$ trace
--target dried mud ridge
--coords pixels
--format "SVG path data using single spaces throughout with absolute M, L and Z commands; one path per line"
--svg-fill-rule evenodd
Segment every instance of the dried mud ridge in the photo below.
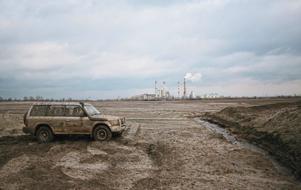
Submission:
M 1 151 L 0 162 L 0 189 L 77 189 L 80 187 L 83 189 L 146 189 L 154 189 L 160 187 L 160 182 L 156 176 L 159 171 L 159 167 L 163 166 L 165 162 L 169 162 L 168 156 L 170 148 L 157 141 L 145 141 L 137 140 L 135 137 L 139 131 L 139 127 L 135 130 L 135 135 L 130 132 L 124 137 L 117 136 L 108 142 L 97 142 L 93 141 L 87 136 L 58 136 L 53 143 L 45 144 L 38 144 L 35 139 L 27 135 L 0 137 L 0 147 Z
M 71 189 L 81 187 L 84 189 L 128 189 L 136 190 L 145 189 L 156 189 L 161 186 L 160 181 L 155 175 L 161 171 L 157 168 L 162 167 L 163 163 L 170 159 L 166 158 L 168 148 L 156 143 L 153 144 L 144 142 L 138 143 L 129 142 L 123 139 L 119 139 L 116 143 L 107 143 L 89 142 L 88 138 L 84 137 L 80 137 L 76 139 L 66 137 L 60 138 L 60 142 L 56 142 L 51 144 L 38 144 L 32 139 L 27 136 L 21 136 L 17 137 L 0 137 L 1 145 L 10 145 L 10 149 L 15 149 L 15 151 L 10 150 L 6 157 L 1 158 L 0 163 L 0 176 L 2 180 L 0 183 L 1 189 Z
M 282 164 L 292 170 L 294 175 L 300 180 L 301 178 L 301 102 L 297 102 L 295 103 L 283 103 L 249 107 L 229 107 L 215 113 L 206 113 L 200 117 L 209 122 L 214 123 L 226 128 L 239 137 L 246 139 L 250 142 L 266 150 L 278 160 Z
M 156 176 L 160 171 L 164 164 L 170 160 L 169 155 L 176 156 L 176 152 L 171 152 L 171 148 L 164 144 L 153 139 L 149 139 L 148 141 L 138 140 L 136 136 L 140 133 L 140 127 L 134 127 L 123 136 L 115 136 L 110 142 L 99 142 L 93 141 L 87 136 L 80 135 L 76 136 L 57 136 L 54 142 L 47 144 L 40 144 L 33 138 L 27 135 L 11 136 L 0 137 L 0 179 L 0 189 L 79 189 L 130 189 L 134 190 L 143 189 L 155 189 L 161 186 L 160 181 Z

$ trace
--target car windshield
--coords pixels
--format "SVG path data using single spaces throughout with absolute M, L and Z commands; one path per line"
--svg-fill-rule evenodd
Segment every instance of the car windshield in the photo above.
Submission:
M 93 115 L 99 115 L 100 113 L 94 106 L 90 105 L 85 105 L 84 107 L 88 114 L 88 115 L 92 116 Z

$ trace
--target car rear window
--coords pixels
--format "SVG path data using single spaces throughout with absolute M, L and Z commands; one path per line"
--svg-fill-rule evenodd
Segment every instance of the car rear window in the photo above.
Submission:
M 47 111 L 48 106 L 46 105 L 35 105 L 31 110 L 31 111 L 30 115 L 33 116 L 45 116 Z

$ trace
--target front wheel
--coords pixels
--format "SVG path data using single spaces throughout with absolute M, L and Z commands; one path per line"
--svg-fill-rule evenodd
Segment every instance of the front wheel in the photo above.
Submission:
M 42 126 L 44 127 L 40 127 L 37 131 L 36 136 L 39 142 L 42 143 L 48 143 L 52 141 L 54 137 L 52 132 L 49 127 L 48 127 Z
M 94 129 L 93 134 L 94 140 L 99 141 L 107 141 L 111 139 L 112 138 L 112 134 L 108 127 L 106 126 L 100 125 L 98 126 Z

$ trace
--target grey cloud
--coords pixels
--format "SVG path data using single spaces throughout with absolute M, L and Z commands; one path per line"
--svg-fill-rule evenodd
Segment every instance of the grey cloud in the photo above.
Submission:
M 249 79 L 274 82 L 296 80 L 301 78 L 298 74 L 300 70 L 301 42 L 301 26 L 299 22 L 301 18 L 301 1 L 270 1 L 266 0 L 244 1 L 235 0 L 229 1 L 151 1 L 95 1 L 91 0 L 87 1 L 76 0 L 72 1 L 49 1 L 45 2 L 32 0 L 22 1 L 2 1 L 0 3 L 0 61 L 2 77 L 9 77 L 17 81 L 13 83 L 8 82 L 5 89 L 1 88 L 0 93 L 7 93 L 8 88 L 27 80 L 29 87 L 33 80 L 43 80 L 47 78 L 56 78 L 57 82 L 64 84 L 68 81 L 78 79 L 95 83 L 95 79 L 116 79 L 125 78 L 133 82 L 139 78 L 140 83 L 135 85 L 125 84 L 128 88 L 132 88 L 152 85 L 149 79 L 164 78 L 175 84 L 177 80 L 181 80 L 186 72 L 201 72 L 203 77 L 199 84 L 208 84 L 229 83 L 236 80 Z M 79 83 L 77 89 L 86 84 Z M 89 90 L 95 90 L 92 84 Z M 107 85 L 114 85 L 107 80 Z

